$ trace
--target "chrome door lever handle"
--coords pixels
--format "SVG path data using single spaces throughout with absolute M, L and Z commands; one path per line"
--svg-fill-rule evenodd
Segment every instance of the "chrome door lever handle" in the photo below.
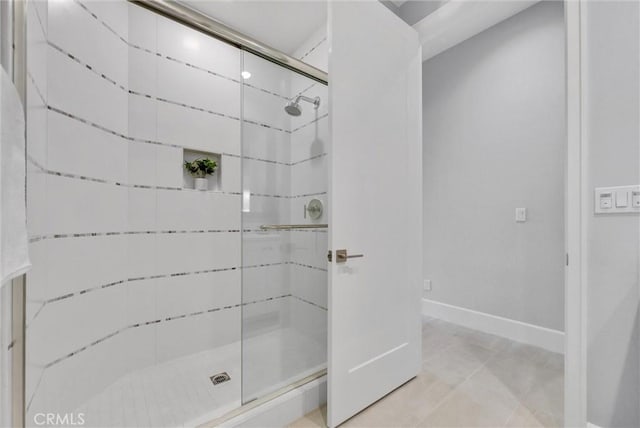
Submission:
M 347 250 L 345 249 L 339 249 L 341 250 L 336 250 L 336 263 L 343 263 L 347 262 L 348 259 L 355 258 L 360 258 L 364 257 L 364 254 L 360 254 L 348 255 Z

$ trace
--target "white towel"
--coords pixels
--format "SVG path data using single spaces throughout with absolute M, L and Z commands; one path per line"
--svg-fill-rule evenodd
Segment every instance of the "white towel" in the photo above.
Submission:
M 28 243 L 26 225 L 25 176 L 25 121 L 23 107 L 16 89 L 7 73 L 0 67 L 0 201 L 0 277 L 1 285 L 7 284 L 12 279 L 26 272 L 31 266 L 28 254 Z

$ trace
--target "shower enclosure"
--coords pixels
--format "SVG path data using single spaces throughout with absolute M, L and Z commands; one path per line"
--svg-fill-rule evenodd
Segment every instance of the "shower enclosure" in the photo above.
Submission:
M 24 329 L 26 356 L 15 361 L 25 368 L 25 383 L 15 394 L 25 397 L 25 425 L 144 426 L 213 426 L 237 414 L 250 419 L 257 412 L 287 418 L 321 404 L 326 380 L 328 424 L 334 427 L 418 374 L 420 361 L 421 159 L 420 48 L 416 33 L 378 2 L 328 2 L 329 38 L 324 23 L 286 55 L 238 33 L 176 2 L 143 2 L 64 0 L 26 0 L 26 84 L 27 146 L 27 220 L 32 268 L 27 275 Z M 286 392 L 287 411 L 260 405 Z M 188 165 L 197 160 L 205 166 L 203 174 L 192 176 Z M 326 82 L 330 50 L 332 84 Z
M 327 182 L 326 146 L 328 135 L 327 86 L 244 51 L 242 69 L 252 75 L 243 81 L 242 168 L 242 266 L 242 332 L 243 402 L 252 400 L 326 368 L 327 296 L 327 245 L 326 212 L 314 219 L 308 208 L 312 201 L 319 201 L 322 206 L 326 206 Z M 318 100 L 317 104 L 298 104 L 296 117 L 288 113 L 288 100 L 301 96 Z
M 299 381 L 324 374 L 327 358 L 327 182 L 328 86 L 127 1 L 68 1 L 28 1 L 27 13 L 28 220 L 33 268 L 27 277 L 26 425 L 39 426 L 43 415 L 53 414 L 91 426 L 177 426 L 205 423 Z M 310 40 L 302 41 L 292 56 L 326 66 L 326 29 L 319 29 Z M 217 170 L 206 178 L 206 190 L 196 190 L 194 179 L 185 169 L 183 163 L 204 158 L 216 162 Z M 296 117 L 284 110 L 298 99 Z

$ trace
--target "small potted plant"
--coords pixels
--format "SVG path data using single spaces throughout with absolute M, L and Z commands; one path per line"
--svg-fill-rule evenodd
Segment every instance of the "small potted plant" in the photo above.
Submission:
M 184 165 L 185 169 L 194 177 L 194 188 L 198 190 L 208 190 L 208 180 L 207 176 L 215 173 L 218 164 L 213 160 L 205 157 L 196 159 L 190 162 L 185 160 Z

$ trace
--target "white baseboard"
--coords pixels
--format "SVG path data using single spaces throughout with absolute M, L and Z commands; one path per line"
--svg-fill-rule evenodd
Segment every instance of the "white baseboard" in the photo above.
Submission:
M 564 332 L 534 325 L 485 313 L 443 303 L 423 298 L 422 305 L 422 314 L 466 327 L 506 338 L 512 340 L 543 348 L 556 353 L 564 353 Z
M 601 428 L 600 426 L 587 422 L 587 428 Z

